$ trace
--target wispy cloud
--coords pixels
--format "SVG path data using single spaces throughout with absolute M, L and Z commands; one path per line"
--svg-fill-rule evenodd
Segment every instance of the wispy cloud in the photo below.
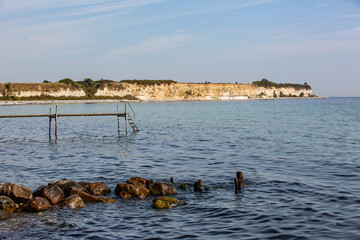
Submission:
M 6 1 L 1 11 L 2 17 L 2 24 L 7 23 L 17 23 L 19 26 L 24 25 L 36 25 L 45 21 L 49 23 L 54 23 L 68 21 L 72 21 L 92 19 L 96 17 L 102 17 L 116 15 L 142 7 L 163 2 L 168 0 L 126 0 L 120 1 L 106 0 L 102 1 L 96 0 L 59 1 L 51 0 L 34 0 L 30 1 L 12 0 L 10 1 Z
M 352 14 L 346 15 L 342 15 L 341 18 L 360 18 L 360 13 L 358 14 Z
M 259 1 L 255 1 L 243 4 L 241 4 L 234 9 L 237 9 L 246 8 L 254 6 L 266 4 L 278 1 L 279 0 L 261 0 Z
M 109 55 L 136 54 L 139 54 L 155 52 L 160 52 L 169 49 L 176 48 L 184 46 L 188 42 L 196 40 L 196 39 L 197 38 L 192 35 L 188 34 L 174 34 L 176 35 L 161 37 L 157 37 L 151 38 L 135 46 L 129 46 L 121 48 L 120 49 L 109 52 Z
M 330 5 L 329 3 L 320 3 L 316 5 L 319 9 L 320 8 L 326 7 Z

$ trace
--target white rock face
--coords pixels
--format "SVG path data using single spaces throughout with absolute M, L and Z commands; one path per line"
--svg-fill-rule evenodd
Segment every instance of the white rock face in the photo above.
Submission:
M 258 98 L 271 99 L 283 96 L 308 97 L 312 96 L 312 89 L 297 89 L 289 87 L 285 88 L 277 88 L 273 87 L 269 88 L 259 87 L 249 84 L 222 84 L 218 83 L 212 84 L 181 83 L 146 85 L 142 85 L 114 82 L 101 89 L 98 89 L 94 96 L 111 97 L 123 97 L 130 96 L 135 97 L 141 100 L 215 100 L 244 100 Z M 14 84 L 10 85 L 10 90 L 7 90 L 5 84 L 0 84 L 0 96 L 29 97 L 37 97 L 42 95 L 54 97 L 83 97 L 87 94 L 81 89 L 72 87 L 62 84 L 52 83 L 50 86 L 49 83 L 43 84 Z
M 64 89 L 60 89 L 57 91 L 50 92 L 38 91 L 27 91 L 13 92 L 12 95 L 18 97 L 28 97 L 39 96 L 43 95 L 55 97 L 82 97 L 86 95 L 84 91 L 82 90 L 76 90 Z
M 146 86 L 133 84 L 123 83 L 119 89 L 110 89 L 107 87 L 100 89 L 96 92 L 95 96 L 116 96 L 123 97 L 127 95 L 133 96 L 141 100 L 246 100 L 250 98 L 264 98 L 271 99 L 275 96 L 279 97 L 282 96 L 295 96 L 299 97 L 302 95 L 307 98 L 312 95 L 312 89 L 302 89 L 298 90 L 294 88 L 271 88 L 257 87 L 247 84 L 201 84 L 177 83 L 168 85 L 166 84 Z

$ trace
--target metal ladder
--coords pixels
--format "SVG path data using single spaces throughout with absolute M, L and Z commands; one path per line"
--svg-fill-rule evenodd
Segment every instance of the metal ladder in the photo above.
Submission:
M 139 131 L 139 130 L 133 119 L 131 117 L 129 113 L 127 113 L 127 120 L 132 128 L 134 132 L 135 131 Z
M 139 129 L 135 123 L 135 113 L 132 107 L 131 106 L 128 102 L 125 102 L 125 107 L 126 119 L 132 128 L 134 132 L 140 131 L 139 130 Z M 134 118 L 131 117 L 130 113 L 127 112 L 127 106 L 129 106 L 133 114 Z

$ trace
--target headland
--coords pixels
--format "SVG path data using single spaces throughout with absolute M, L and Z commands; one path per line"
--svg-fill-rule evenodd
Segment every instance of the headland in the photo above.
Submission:
M 48 104 L 55 103 L 105 102 L 119 102 L 119 100 L 146 101 L 209 101 L 238 100 L 272 99 L 295 98 L 312 98 L 317 96 L 313 95 L 312 88 L 307 83 L 301 84 L 279 84 L 263 79 L 250 84 L 232 83 L 181 83 L 170 80 L 124 80 L 120 81 L 102 80 L 95 81 L 88 79 L 76 82 L 70 79 L 65 79 L 53 83 L 45 81 L 42 83 L 0 83 L 0 104 Z

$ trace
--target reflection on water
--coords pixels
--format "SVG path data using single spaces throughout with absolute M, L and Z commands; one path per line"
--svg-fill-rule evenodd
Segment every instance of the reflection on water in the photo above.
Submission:
M 360 206 L 360 189 L 358 185 L 360 178 L 360 117 L 360 98 L 336 99 L 228 102 L 133 103 L 137 116 L 137 123 L 141 132 L 117 136 L 117 117 L 79 117 L 59 119 L 59 138 L 57 142 L 48 140 L 48 118 L 20 119 L 0 119 L 0 182 L 13 182 L 26 186 L 34 190 L 39 186 L 62 177 L 78 181 L 105 181 L 113 190 L 117 183 L 126 181 L 130 176 L 140 176 L 158 181 L 168 181 L 171 176 L 178 182 L 190 183 L 200 179 L 211 188 L 209 192 L 194 193 L 191 188 L 177 191 L 182 204 L 171 210 L 160 211 L 151 209 L 152 198 L 141 201 L 136 199 L 124 200 L 111 194 L 118 201 L 114 204 L 87 204 L 86 209 L 72 210 L 62 206 L 40 213 L 13 214 L 10 219 L 0 222 L 0 238 L 12 239 L 29 238 L 46 238 L 57 239 L 74 238 L 131 239 L 135 238 L 224 239 L 290 239 L 336 238 L 347 239 L 356 239 L 360 237 L 359 229 L 360 223 L 357 212 Z M 115 112 L 117 104 L 76 104 L 59 106 L 59 113 L 86 113 Z M 0 106 L 0 114 L 47 113 L 49 106 Z M 233 179 L 237 170 L 243 170 L 245 178 L 251 183 L 238 194 L 234 193 Z

